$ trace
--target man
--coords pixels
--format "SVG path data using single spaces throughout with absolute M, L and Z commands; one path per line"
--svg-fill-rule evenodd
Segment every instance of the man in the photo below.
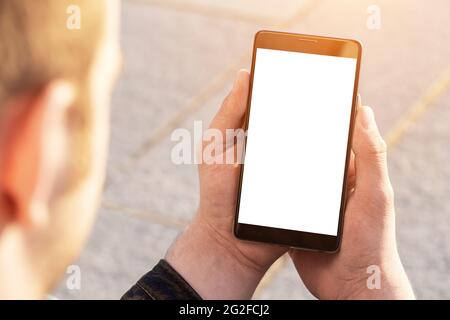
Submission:
M 93 223 L 104 177 L 109 131 L 109 99 L 120 61 L 118 36 L 119 2 L 110 0 L 70 0 L 14 1 L 0 0 L 0 128 L 0 298 L 43 298 L 57 282 L 68 264 L 79 255 Z M 386 168 L 386 147 L 378 131 L 371 108 L 359 106 L 353 147 L 354 155 L 350 172 L 350 192 L 341 251 L 333 255 L 299 251 L 289 252 L 299 273 L 309 290 L 319 299 L 348 298 L 415 298 L 396 249 L 393 195 Z M 125 294 L 126 299 L 202 298 L 241 299 L 250 298 L 262 277 L 273 262 L 288 250 L 283 247 L 246 243 L 235 239 L 231 233 L 237 183 L 237 165 L 203 165 L 199 166 L 200 178 L 200 203 L 198 211 L 190 225 L 176 240 L 162 261 Z M 210 125 L 220 130 L 242 127 L 249 82 L 248 72 L 240 70 L 233 88 Z M 66 8 L 73 4 L 80 7 L 83 19 L 81 30 L 69 30 L 66 26 Z M 381 290 L 369 290 L 366 285 L 367 269 L 372 264 L 381 268 Z

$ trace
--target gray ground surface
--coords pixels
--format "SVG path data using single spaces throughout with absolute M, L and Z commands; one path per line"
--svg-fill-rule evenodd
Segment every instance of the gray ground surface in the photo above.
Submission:
M 248 66 L 253 35 L 259 29 L 280 29 L 296 32 L 356 38 L 365 43 L 360 91 L 364 101 L 375 109 L 381 130 L 386 137 L 393 137 L 392 132 L 399 132 L 399 122 L 407 119 L 408 128 L 390 149 L 390 170 L 396 194 L 397 224 L 400 253 L 418 298 L 450 298 L 450 171 L 450 73 L 444 70 L 450 70 L 450 29 L 448 25 L 449 2 L 445 0 L 351 1 L 314 0 L 310 1 L 272 0 L 267 1 L 161 0 L 124 0 L 123 5 L 122 38 L 125 63 L 124 72 L 113 97 L 112 140 L 105 196 L 98 220 L 87 247 L 77 263 L 82 269 L 82 290 L 67 290 L 64 278 L 54 294 L 57 298 L 80 299 L 117 299 L 144 273 L 160 259 L 171 242 L 195 212 L 198 200 L 196 166 L 175 166 L 170 160 L 171 143 L 169 137 L 172 130 L 179 127 L 192 129 L 194 120 L 204 120 L 206 124 L 217 109 L 231 84 L 234 73 L 241 67 Z M 296 299 L 311 298 L 286 258 L 274 266 L 257 291 L 254 298 L 271 299 Z M 367 8 L 374 4 L 381 8 L 381 30 L 371 30 L 366 27 Z M 417 117 L 410 112 L 418 105 L 426 111 Z

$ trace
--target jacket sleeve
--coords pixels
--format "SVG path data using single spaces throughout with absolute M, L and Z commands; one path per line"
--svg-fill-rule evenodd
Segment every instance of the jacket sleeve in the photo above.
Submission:
M 176 270 L 173 269 L 168 262 L 164 260 L 160 260 L 156 266 L 151 271 L 146 274 L 132 287 L 123 295 L 122 300 L 201 300 L 201 297 L 197 293 Z

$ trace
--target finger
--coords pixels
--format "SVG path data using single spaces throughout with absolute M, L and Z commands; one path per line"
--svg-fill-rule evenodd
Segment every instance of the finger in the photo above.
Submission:
M 226 129 L 237 129 L 242 127 L 244 116 L 246 111 L 249 87 L 249 73 L 245 70 L 240 70 L 237 74 L 232 90 L 226 98 L 218 112 L 210 124 L 210 128 L 218 129 L 224 133 L 226 132 Z
M 355 157 L 355 154 L 352 146 L 352 150 L 350 152 L 350 157 L 348 170 L 347 175 L 347 189 L 348 191 L 352 190 L 355 186 L 356 180 Z M 358 111 L 361 106 L 361 98 L 359 94 L 358 93 L 357 99 L 356 112 L 358 112 Z
M 360 105 L 358 109 L 357 114 L 353 143 L 353 150 L 355 154 L 356 178 L 355 185 L 355 189 L 361 189 L 370 193 L 374 188 L 383 189 L 379 187 L 390 187 L 387 165 L 386 151 L 387 147 L 377 127 L 373 110 L 369 107 Z
M 352 190 L 355 186 L 356 179 L 355 160 L 355 155 L 352 149 L 350 153 L 350 157 L 349 164 L 347 174 L 347 190 Z

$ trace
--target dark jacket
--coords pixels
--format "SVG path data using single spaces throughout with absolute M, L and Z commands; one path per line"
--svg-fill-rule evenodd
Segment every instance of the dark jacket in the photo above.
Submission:
M 168 262 L 164 260 L 160 260 L 158 264 L 149 272 L 142 277 L 138 282 L 123 295 L 122 300 L 201 300 L 201 298 L 193 288 L 185 281 L 181 275 L 170 266 Z

